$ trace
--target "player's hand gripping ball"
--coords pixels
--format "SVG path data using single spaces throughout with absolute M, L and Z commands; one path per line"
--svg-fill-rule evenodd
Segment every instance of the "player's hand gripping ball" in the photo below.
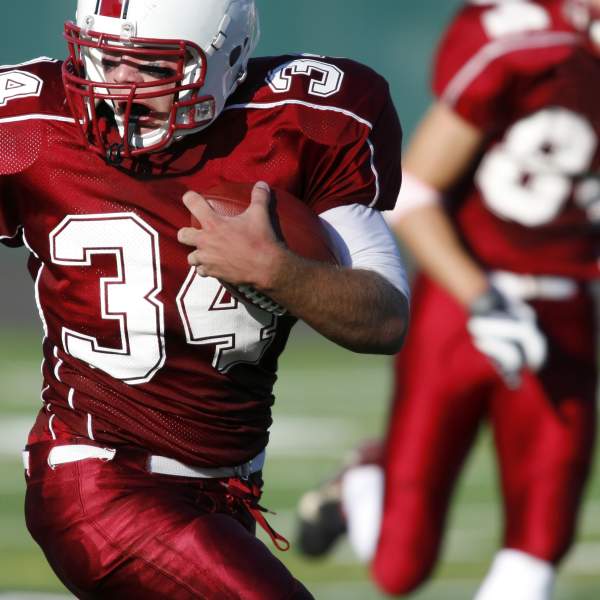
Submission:
M 307 259 L 337 265 L 338 261 L 330 239 L 318 216 L 303 202 L 288 192 L 280 189 L 271 189 L 271 197 L 269 205 L 270 223 L 276 237 L 291 251 Z M 249 208 L 253 184 L 224 183 L 205 191 L 200 192 L 212 209 L 219 215 L 225 217 L 234 217 L 243 213 Z M 232 285 L 228 282 L 221 280 L 225 287 L 238 299 L 258 306 L 264 310 L 280 315 L 286 314 L 286 309 L 250 285 Z M 191 223 L 192 228 L 201 229 L 202 225 L 192 214 Z

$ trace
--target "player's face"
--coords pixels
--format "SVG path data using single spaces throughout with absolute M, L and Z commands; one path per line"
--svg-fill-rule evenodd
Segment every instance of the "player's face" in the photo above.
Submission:
M 161 59 L 145 57 L 141 55 L 132 56 L 115 53 L 104 52 L 102 59 L 102 66 L 106 82 L 118 84 L 135 84 L 156 82 L 156 86 L 144 88 L 144 94 L 157 94 L 156 97 L 141 99 L 134 102 L 132 106 L 132 116 L 136 121 L 141 134 L 147 133 L 159 127 L 168 119 L 174 99 L 173 94 L 158 95 L 174 87 L 175 83 L 170 83 L 161 85 L 161 81 L 171 78 L 177 74 L 177 61 L 169 58 Z M 117 88 L 109 88 L 111 94 L 122 95 L 125 100 L 121 103 L 114 101 L 115 111 L 123 116 L 126 108 L 128 91 Z

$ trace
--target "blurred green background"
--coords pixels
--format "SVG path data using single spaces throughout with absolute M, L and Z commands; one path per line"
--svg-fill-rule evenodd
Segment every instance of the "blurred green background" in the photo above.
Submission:
M 295 502 L 302 492 L 328 476 L 355 442 L 380 431 L 385 418 L 390 381 L 389 362 L 387 358 L 358 356 L 342 350 L 299 327 L 282 361 L 267 472 L 264 504 L 278 512 L 271 522 L 279 531 L 293 538 Z M 428 75 L 431 58 L 441 28 L 460 3 L 456 0 L 307 0 L 257 0 L 261 10 L 262 38 L 258 54 L 305 52 L 353 57 L 375 68 L 387 77 L 406 133 L 410 133 L 428 101 Z M 22 518 L 23 480 L 18 454 L 39 403 L 40 329 L 33 301 L 32 285 L 25 275 L 25 253 L 0 248 L 0 507 L 0 598 L 61 598 L 64 591 L 46 565 L 43 556 L 27 535 Z M 471 598 L 496 549 L 501 518 L 496 494 L 496 474 L 488 432 L 483 430 L 476 452 L 472 455 L 455 502 L 448 539 L 441 562 L 431 582 L 413 597 L 419 600 L 463 600 Z M 11 64 L 42 55 L 63 58 L 62 23 L 74 13 L 74 0 L 34 0 L 20 3 L 7 3 L 0 24 L 0 63 Z M 306 561 L 294 551 L 279 555 L 320 600 L 368 600 L 380 598 L 369 582 L 365 568 L 357 563 L 346 544 L 342 542 L 325 562 Z M 600 481 L 596 477 L 589 489 L 578 542 L 566 562 L 558 586 L 557 600 L 595 600 L 600 597 Z

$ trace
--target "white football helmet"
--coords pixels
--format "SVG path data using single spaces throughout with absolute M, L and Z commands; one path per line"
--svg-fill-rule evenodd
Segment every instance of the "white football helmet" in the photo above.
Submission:
M 65 34 L 69 47 L 69 56 L 63 67 L 63 78 L 68 100 L 75 117 L 80 121 L 88 145 L 112 161 L 161 150 L 184 135 L 200 131 L 212 123 L 221 112 L 228 97 L 245 77 L 248 60 L 258 41 L 259 33 L 258 17 L 254 0 L 78 0 L 76 22 L 65 23 Z M 159 90 L 156 82 L 106 84 L 103 62 L 104 53 L 124 56 L 175 60 L 177 65 L 173 75 L 161 80 Z M 137 128 L 134 107 L 137 102 L 173 94 L 174 100 L 168 119 L 158 127 L 143 133 Z M 114 111 L 121 141 L 108 140 L 97 109 L 104 104 Z M 116 102 L 125 108 L 118 111 L 114 110 Z

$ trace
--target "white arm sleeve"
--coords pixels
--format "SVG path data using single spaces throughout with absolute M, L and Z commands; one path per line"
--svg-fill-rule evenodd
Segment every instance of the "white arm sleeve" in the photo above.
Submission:
M 379 211 L 359 204 L 354 204 L 337 207 L 323 212 L 319 216 L 332 241 L 342 266 L 375 271 L 382 276 L 399 290 L 409 299 L 410 293 L 407 277 L 395 238 Z

